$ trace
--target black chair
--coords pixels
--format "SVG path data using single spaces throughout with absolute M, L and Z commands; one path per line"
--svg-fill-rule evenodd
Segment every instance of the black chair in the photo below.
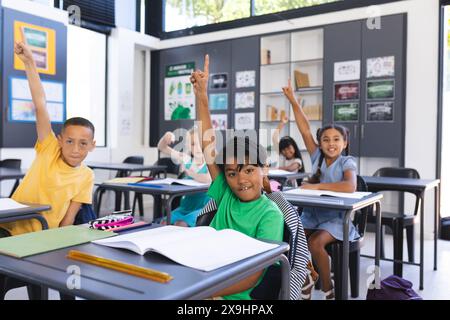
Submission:
M 159 165 L 166 166 L 164 173 L 164 178 L 166 178 L 168 174 L 172 174 L 177 176 L 177 178 L 181 178 L 181 174 L 179 173 L 180 169 L 180 165 L 173 162 L 169 157 L 166 158 L 159 158 L 153 165 Z M 144 215 L 143 194 L 141 193 L 135 193 L 132 210 L 133 214 L 135 212 L 136 204 L 137 202 L 139 210 L 139 213 L 141 217 Z M 154 212 L 158 217 L 162 215 L 161 210 L 161 198 L 155 195 L 154 200 Z M 180 198 L 175 198 L 173 202 L 172 201 L 173 208 L 179 206 Z M 160 178 L 160 172 L 157 173 L 158 178 Z
M 14 169 L 21 169 L 21 159 L 5 159 L 0 161 L 0 167 Z M 16 179 L 15 183 L 10 193 L 9 197 L 11 197 L 19 185 L 20 183 L 20 179 Z
M 124 204 L 125 208 L 130 208 L 129 192 L 125 191 L 126 192 L 118 191 L 114 191 L 115 193 L 115 210 L 120 210 L 121 206 L 122 194 L 123 192 L 124 198 Z M 143 164 L 145 159 L 141 156 L 130 156 L 126 158 L 125 158 L 123 162 L 123 163 L 134 164 Z M 101 189 L 99 193 L 98 198 L 97 210 L 97 214 L 100 214 L 100 210 L 102 198 L 106 190 Z M 127 170 L 119 170 L 116 175 L 116 177 L 125 177 L 130 176 L 131 172 Z
M 403 261 L 403 229 L 406 229 L 408 254 L 408 262 L 414 262 L 414 230 L 415 218 L 419 211 L 421 203 L 419 195 L 415 194 L 416 198 L 414 213 L 412 214 L 386 212 L 382 212 L 381 217 L 381 226 L 388 226 L 393 232 L 393 238 L 394 272 L 395 275 L 402 276 L 402 263 L 399 261 Z M 412 168 L 385 167 L 377 170 L 373 176 L 382 177 L 393 177 L 402 178 L 421 179 L 418 171 Z M 385 258 L 384 249 L 384 233 L 382 228 L 381 237 L 381 259 Z M 368 223 L 376 223 L 375 218 L 369 216 Z
M 349 265 L 350 275 L 351 297 L 355 298 L 359 296 L 360 261 L 360 250 L 364 244 L 364 238 L 367 222 L 367 218 L 372 210 L 366 207 L 363 210 L 355 212 L 353 222 L 360 236 L 361 237 L 349 243 Z M 335 298 L 340 300 L 344 297 L 341 296 L 342 280 L 340 277 L 342 269 L 343 241 L 337 241 L 326 246 L 327 251 L 331 257 L 332 263 L 332 268 L 334 273 L 335 291 Z M 357 175 L 357 191 L 366 192 L 369 190 L 363 178 Z

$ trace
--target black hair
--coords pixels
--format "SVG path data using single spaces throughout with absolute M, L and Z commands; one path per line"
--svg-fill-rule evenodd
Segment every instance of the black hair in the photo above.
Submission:
M 80 117 L 72 117 L 74 118 L 67 119 L 64 123 L 62 128 L 62 132 L 69 126 L 82 126 L 88 128 L 92 131 L 92 135 L 94 136 L 95 132 L 95 128 L 93 124 L 88 120 L 84 118 Z
M 267 153 L 265 148 L 253 141 L 247 136 L 245 137 L 235 137 L 231 139 L 227 142 L 225 146 L 219 153 L 216 157 L 215 162 L 223 173 L 225 170 L 225 166 L 228 157 L 232 156 L 236 159 L 238 166 L 238 171 L 240 171 L 244 165 L 255 165 L 259 167 L 265 167 L 267 160 Z
M 300 150 L 298 147 L 298 146 L 293 138 L 289 136 L 285 136 L 281 138 L 279 142 L 279 151 L 281 155 L 281 151 L 291 146 L 294 148 L 294 156 L 295 158 L 299 158 L 302 162 L 303 164 L 303 161 Z M 304 172 L 304 167 L 302 164 L 300 171 L 300 172 Z
M 329 129 L 336 129 L 343 137 L 344 141 L 347 141 L 347 146 L 343 151 L 347 156 L 349 153 L 349 129 L 341 125 L 335 124 L 330 124 L 318 129 L 316 135 L 317 141 L 320 147 L 320 144 L 321 138 L 324 132 Z M 323 162 L 325 156 L 322 150 L 320 149 L 320 156 L 318 164 L 317 170 L 311 178 L 309 178 L 308 182 L 311 183 L 320 183 L 321 169 Z

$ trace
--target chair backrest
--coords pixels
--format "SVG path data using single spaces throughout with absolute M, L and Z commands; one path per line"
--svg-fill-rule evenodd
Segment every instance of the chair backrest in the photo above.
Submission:
M 167 167 L 166 172 L 170 174 L 179 175 L 180 167 L 180 165 L 173 162 L 170 157 L 166 157 L 164 158 L 159 158 L 155 163 L 155 165 L 163 165 Z
M 372 207 L 367 207 L 363 209 L 355 212 L 355 217 L 354 215 L 353 223 L 355 226 L 361 238 L 363 238 L 365 233 L 367 222 L 367 218 L 370 212 L 371 214 L 372 212 Z M 366 192 L 368 191 L 368 187 L 366 183 L 362 177 L 358 175 L 357 176 L 357 191 L 362 192 Z
M 133 164 L 144 164 L 144 157 L 142 156 L 127 156 L 122 162 L 122 163 Z M 130 175 L 132 173 L 126 170 L 119 170 L 116 175 L 116 177 L 125 177 Z M 142 176 L 142 171 L 141 174 Z
M 390 167 L 385 167 L 378 169 L 373 175 L 373 176 L 382 177 L 390 177 L 403 178 L 420 179 L 420 176 L 417 170 L 412 168 Z
M 5 159 L 0 161 L 0 167 L 15 169 L 20 169 L 21 167 L 21 159 Z

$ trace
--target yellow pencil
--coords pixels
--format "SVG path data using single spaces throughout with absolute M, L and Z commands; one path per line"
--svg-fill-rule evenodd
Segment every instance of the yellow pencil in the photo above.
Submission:
M 162 283 L 166 283 L 174 278 L 166 273 L 155 270 L 121 262 L 105 258 L 92 255 L 82 252 L 75 250 L 70 250 L 67 256 L 67 258 L 80 261 L 87 263 L 114 270 L 125 273 L 144 278 L 156 281 Z

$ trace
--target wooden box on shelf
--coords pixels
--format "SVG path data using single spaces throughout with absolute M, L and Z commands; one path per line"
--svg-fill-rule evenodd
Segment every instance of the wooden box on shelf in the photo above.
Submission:
M 320 104 L 312 104 L 310 105 L 305 105 L 303 106 L 303 110 L 305 114 L 309 120 L 322 120 L 322 105 Z
M 302 72 L 298 70 L 294 70 L 295 80 L 296 87 L 297 89 L 302 88 L 310 87 L 310 83 L 308 74 L 306 73 L 302 73 Z

